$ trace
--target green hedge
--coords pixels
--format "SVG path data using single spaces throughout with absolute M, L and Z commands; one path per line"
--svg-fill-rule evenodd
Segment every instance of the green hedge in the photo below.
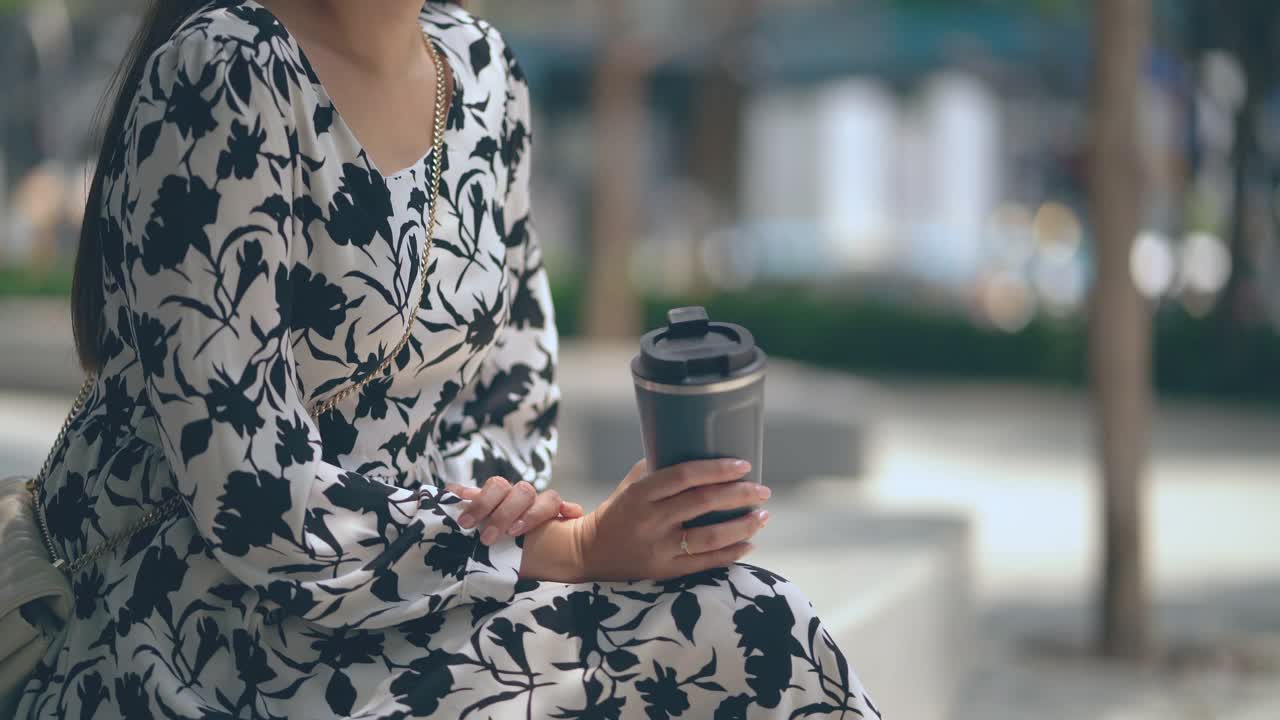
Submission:
M 829 294 L 802 287 L 777 287 L 718 294 L 703 298 L 643 298 L 644 327 L 661 326 L 668 308 L 691 304 L 705 305 L 713 317 L 746 325 L 769 353 L 826 367 L 882 376 L 1021 380 L 1042 383 L 1080 385 L 1086 377 L 1086 329 L 1082 321 L 1038 318 L 1020 332 L 1009 333 L 977 327 L 963 316 Z M 1169 310 L 1156 318 L 1155 383 L 1161 392 L 1203 395 L 1280 405 L 1280 335 L 1263 328 L 1227 333 L 1206 321 L 1194 319 L 1179 310 Z M 68 295 L 71 275 L 69 268 L 42 275 L 0 268 L 0 295 Z M 559 327 L 565 337 L 579 334 L 580 283 L 560 280 L 553 288 Z
M 688 304 L 705 305 L 712 317 L 742 324 L 752 331 L 761 346 L 772 354 L 821 366 L 881 376 L 1019 380 L 1052 384 L 1082 385 L 1087 375 L 1087 329 L 1082 321 L 1038 318 L 1020 332 L 1010 333 L 978 327 L 963 316 L 820 293 L 808 288 L 754 288 L 749 291 L 722 293 L 703 298 L 645 298 L 645 328 L 662 325 L 667 308 Z M 1280 335 L 1263 328 L 1226 334 L 1206 321 L 1194 319 L 1177 309 L 1157 315 L 1154 366 L 1155 384 L 1161 392 L 1280 404 Z M 561 283 L 553 288 L 561 332 L 568 337 L 577 335 L 581 290 L 576 283 Z
M 0 297 L 11 296 L 45 296 L 54 295 L 69 296 L 71 287 L 72 269 L 56 266 L 46 273 L 37 273 L 24 268 L 0 267 Z

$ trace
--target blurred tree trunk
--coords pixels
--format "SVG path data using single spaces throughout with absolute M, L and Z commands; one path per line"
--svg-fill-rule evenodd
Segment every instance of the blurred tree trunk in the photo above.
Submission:
M 746 79 L 751 60 L 748 35 L 759 9 L 759 0 L 731 0 L 713 5 L 717 17 L 711 24 L 717 38 L 709 54 L 709 60 L 698 75 L 694 93 L 693 143 L 691 148 L 693 176 L 711 195 L 716 204 L 717 222 L 730 221 L 736 217 L 738 208 L 744 110 L 748 93 Z
M 713 18 L 708 24 L 713 38 L 707 52 L 708 60 L 697 75 L 692 97 L 693 115 L 690 152 L 690 174 L 711 203 L 707 213 L 698 215 L 692 228 L 694 242 L 690 244 L 689 261 L 700 269 L 701 240 L 708 234 L 738 220 L 745 110 L 748 94 L 746 79 L 751 67 L 749 33 L 759 9 L 759 0 L 723 0 L 716 3 L 704 3 L 704 12 L 711 11 Z M 694 296 L 708 293 L 711 288 L 706 272 L 694 272 L 692 289 Z
M 1151 321 L 1149 307 L 1133 285 L 1130 267 L 1130 249 L 1137 233 L 1143 198 L 1137 127 L 1139 89 L 1149 43 L 1150 19 L 1149 0 L 1094 0 L 1093 34 L 1095 41 L 1092 121 L 1089 166 L 1090 202 L 1096 236 L 1096 278 L 1091 307 L 1090 361 L 1103 487 L 1103 571 L 1100 603 L 1102 652 L 1110 657 L 1139 658 L 1147 649 L 1149 624 L 1143 537 L 1143 473 L 1148 441 L 1150 406 Z
M 729 66 L 727 57 L 722 55 L 703 69 L 697 80 L 694 101 L 694 122 L 693 143 L 691 148 L 693 176 L 709 193 L 714 202 L 718 221 L 732 216 L 736 211 L 743 109 L 746 92 L 738 72 Z
M 641 330 L 641 309 L 628 273 L 632 243 L 638 231 L 638 201 L 642 188 L 638 181 L 642 172 L 640 149 L 644 136 L 646 80 L 650 65 L 640 41 L 623 30 L 622 3 L 614 1 L 609 9 L 610 25 L 605 35 L 609 38 L 595 76 L 593 91 L 595 147 L 589 260 L 585 285 L 584 328 L 587 336 L 593 338 L 634 338 Z

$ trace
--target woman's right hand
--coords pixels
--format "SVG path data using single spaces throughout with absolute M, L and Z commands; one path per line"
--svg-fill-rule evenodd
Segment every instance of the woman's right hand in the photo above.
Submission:
M 748 541 L 768 521 L 768 511 L 757 510 L 730 521 L 685 530 L 681 524 L 712 510 L 728 510 L 761 504 L 771 493 L 766 486 L 741 480 L 751 468 L 744 460 L 719 459 L 690 461 L 649 473 L 645 459 L 637 463 L 605 502 L 579 522 L 579 544 L 584 577 L 593 580 L 668 579 L 731 564 L 746 555 L 753 547 Z M 682 534 L 687 538 L 688 554 L 681 549 Z
M 480 541 L 486 545 L 492 545 L 503 535 L 517 536 L 537 528 L 558 517 L 573 519 L 580 518 L 585 514 L 580 504 L 562 500 L 555 488 L 538 493 L 531 483 L 518 481 L 513 484 L 500 476 L 491 476 L 481 488 L 452 483 L 446 484 L 445 489 L 469 502 L 466 510 L 458 519 L 459 525 L 468 529 L 484 524 L 485 528 L 480 535 Z

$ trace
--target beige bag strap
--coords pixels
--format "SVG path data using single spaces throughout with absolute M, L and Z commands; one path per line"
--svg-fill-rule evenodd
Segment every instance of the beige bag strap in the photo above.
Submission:
M 442 154 L 446 117 L 445 66 L 439 52 L 424 32 L 423 38 L 435 68 L 436 79 L 432 152 L 433 156 L 432 190 L 429 211 L 429 220 L 423 243 L 422 260 L 420 264 L 420 292 L 418 301 L 412 308 L 404 334 L 393 350 L 365 377 L 311 408 L 308 414 L 317 419 L 347 397 L 381 374 L 401 352 L 409 339 L 428 288 L 426 280 L 430 253 L 436 228 L 439 191 L 443 161 Z M 178 513 L 182 506 L 182 495 L 176 494 L 145 513 L 139 519 L 78 558 L 70 559 L 61 556 L 49 532 L 44 510 L 44 483 L 58 447 L 62 445 L 72 421 L 81 411 L 95 383 L 96 377 L 89 377 L 83 384 L 49 454 L 37 475 L 26 483 L 33 496 L 36 522 L 54 566 L 69 576 L 127 540 L 141 530 L 158 523 Z

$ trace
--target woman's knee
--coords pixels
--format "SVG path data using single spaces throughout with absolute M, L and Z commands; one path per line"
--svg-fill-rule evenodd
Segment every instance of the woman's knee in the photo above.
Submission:
M 795 599 L 807 607 L 809 602 L 799 587 L 780 574 L 770 569 L 748 563 L 740 562 L 729 566 L 729 582 L 743 595 L 757 595 L 763 592 Z

